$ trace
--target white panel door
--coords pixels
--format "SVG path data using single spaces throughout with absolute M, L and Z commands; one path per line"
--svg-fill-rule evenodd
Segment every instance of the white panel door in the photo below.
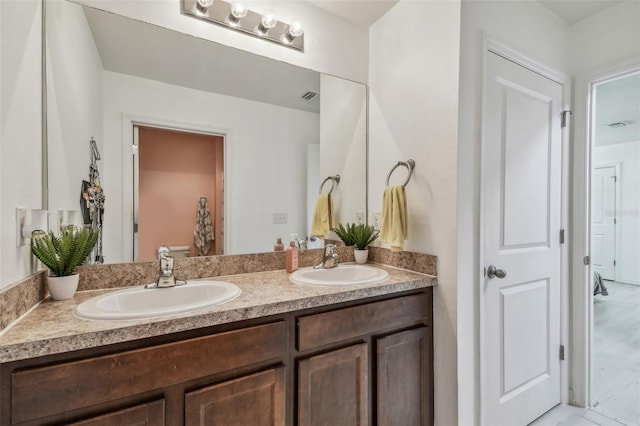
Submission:
M 562 139 L 560 121 L 563 89 L 561 85 L 493 53 L 488 53 L 483 97 L 484 169 L 483 197 L 484 205 L 484 257 L 486 274 L 481 294 L 482 408 L 483 424 L 489 426 L 515 426 L 527 424 L 560 402 L 560 284 L 561 252 L 559 242 L 561 219 L 561 167 Z M 498 270 L 490 274 L 491 266 Z
M 602 167 L 600 168 L 594 168 L 592 177 L 591 210 L 592 225 L 591 230 L 591 249 L 592 267 L 594 271 L 599 272 L 604 279 L 611 280 L 615 280 L 615 207 L 616 202 L 615 197 L 615 190 L 616 180 L 615 167 Z

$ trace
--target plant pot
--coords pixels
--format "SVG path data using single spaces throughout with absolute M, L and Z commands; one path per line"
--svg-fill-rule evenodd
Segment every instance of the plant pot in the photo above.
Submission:
M 47 285 L 52 299 L 58 301 L 72 298 L 77 290 L 79 279 L 79 274 L 77 273 L 72 275 L 60 277 L 52 276 L 47 277 Z
M 367 262 L 369 249 L 361 250 L 354 248 L 354 254 L 355 260 L 357 264 L 364 264 Z

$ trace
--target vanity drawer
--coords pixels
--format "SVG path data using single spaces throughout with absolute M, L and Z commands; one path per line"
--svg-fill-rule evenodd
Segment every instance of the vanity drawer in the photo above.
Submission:
M 432 293 L 428 291 L 423 293 L 395 298 L 313 315 L 297 317 L 298 334 L 297 339 L 297 349 L 301 351 L 356 337 L 375 333 L 381 331 L 415 324 L 421 322 L 430 322 L 432 305 L 431 301 Z
M 194 379 L 220 373 L 241 367 L 283 358 L 285 350 L 285 321 L 279 322 L 197 338 L 109 355 L 44 367 L 16 371 L 11 374 L 11 422 L 17 423 L 81 408 L 173 385 Z

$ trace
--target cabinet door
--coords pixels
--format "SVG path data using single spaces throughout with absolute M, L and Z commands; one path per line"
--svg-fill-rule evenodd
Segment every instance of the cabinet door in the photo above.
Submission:
M 431 402 L 432 382 L 432 352 L 429 327 L 420 328 L 394 334 L 377 340 L 377 413 L 378 425 L 383 426 L 387 425 L 420 426 L 433 424 L 433 411 Z
M 342 425 L 346 426 L 369 425 L 368 396 L 368 367 L 367 344 L 363 343 L 298 361 L 298 426 L 305 426 L 338 426 Z
M 69 426 L 161 426 L 165 424 L 164 419 L 164 400 L 160 400 L 154 402 L 148 403 L 102 415 L 97 417 L 74 423 L 69 424 Z
M 187 393 L 185 399 L 185 426 L 205 425 L 210 426 L 220 425 L 225 426 L 243 426 L 247 425 L 258 426 L 279 426 L 285 424 L 285 367 L 280 367 L 207 387 L 196 391 Z

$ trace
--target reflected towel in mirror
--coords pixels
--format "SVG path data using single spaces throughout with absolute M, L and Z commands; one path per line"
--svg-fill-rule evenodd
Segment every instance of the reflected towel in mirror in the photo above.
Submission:
M 324 193 L 319 195 L 315 206 L 311 230 L 311 234 L 323 238 L 333 229 L 333 216 L 331 195 Z
M 213 224 L 211 218 L 211 214 L 208 208 L 208 201 L 206 197 L 200 197 L 196 218 L 196 224 L 194 230 L 194 245 L 198 248 L 200 256 L 206 256 L 210 249 L 214 239 L 213 228 Z
M 382 215 L 381 220 L 380 241 L 390 244 L 391 251 L 402 251 L 404 247 L 404 241 L 407 237 L 407 213 L 405 192 L 403 186 L 387 186 L 383 194 Z

